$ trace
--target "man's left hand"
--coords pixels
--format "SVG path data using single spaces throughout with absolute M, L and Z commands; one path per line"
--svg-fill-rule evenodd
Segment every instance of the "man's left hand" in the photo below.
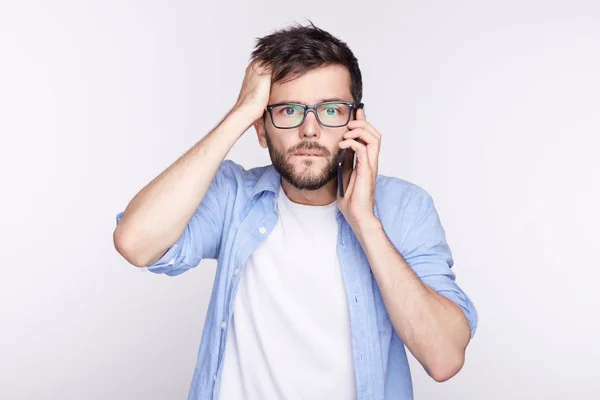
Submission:
M 356 114 L 357 119 L 349 122 L 347 126 L 349 130 L 343 136 L 343 141 L 338 144 L 341 149 L 350 148 L 356 153 L 356 165 L 352 173 L 348 187 L 344 197 L 338 196 L 338 205 L 344 216 L 355 232 L 364 225 L 373 223 L 376 219 L 374 211 L 376 180 L 378 169 L 378 160 L 381 143 L 381 134 L 366 121 L 366 117 L 363 109 L 359 109 Z

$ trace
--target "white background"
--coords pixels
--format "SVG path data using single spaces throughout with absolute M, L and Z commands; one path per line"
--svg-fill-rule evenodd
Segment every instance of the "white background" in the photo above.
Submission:
M 480 314 L 480 327 L 468 350 L 465 368 L 449 382 L 438 385 L 412 360 L 416 399 L 596 399 L 600 390 L 600 318 L 597 289 L 600 278 L 599 212 L 600 58 L 600 4 L 595 1 L 518 1 L 287 2 L 115 1 L 2 2 L 0 6 L 0 168 L 1 174 L 0 399 L 186 399 L 215 271 L 215 261 L 207 261 L 178 277 L 142 273 L 119 256 L 112 242 L 115 217 L 138 191 L 212 129 L 235 101 L 255 38 L 294 22 L 312 21 L 347 42 L 358 57 L 363 74 L 367 118 L 383 135 L 379 173 L 397 176 L 419 184 L 433 195 L 453 252 L 458 283 L 470 295 Z M 233 148 L 228 157 L 249 168 L 270 163 L 268 152 L 259 147 L 253 128 Z

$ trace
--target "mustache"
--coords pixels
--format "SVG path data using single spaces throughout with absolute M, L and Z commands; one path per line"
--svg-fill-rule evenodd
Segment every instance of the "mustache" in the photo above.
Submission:
M 316 143 L 312 142 L 304 142 L 292 148 L 289 152 L 292 153 L 292 154 L 302 150 L 308 150 L 306 151 L 316 150 L 320 152 L 325 156 L 330 156 L 330 153 L 327 148 L 324 147 Z

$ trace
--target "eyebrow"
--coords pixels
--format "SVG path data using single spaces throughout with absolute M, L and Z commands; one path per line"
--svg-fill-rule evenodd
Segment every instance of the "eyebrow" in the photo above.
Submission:
M 344 100 L 340 98 L 321 98 L 316 104 L 328 102 L 354 102 L 351 100 Z M 297 100 L 284 100 L 276 102 L 279 103 L 289 103 L 306 104 L 302 102 Z

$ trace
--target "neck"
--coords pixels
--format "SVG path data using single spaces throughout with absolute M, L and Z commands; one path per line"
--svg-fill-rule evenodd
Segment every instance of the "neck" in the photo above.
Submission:
M 329 205 L 337 199 L 337 181 L 334 179 L 318 190 L 300 190 L 294 187 L 282 177 L 281 184 L 283 189 L 288 198 L 293 202 L 298 204 L 305 205 L 320 206 Z

